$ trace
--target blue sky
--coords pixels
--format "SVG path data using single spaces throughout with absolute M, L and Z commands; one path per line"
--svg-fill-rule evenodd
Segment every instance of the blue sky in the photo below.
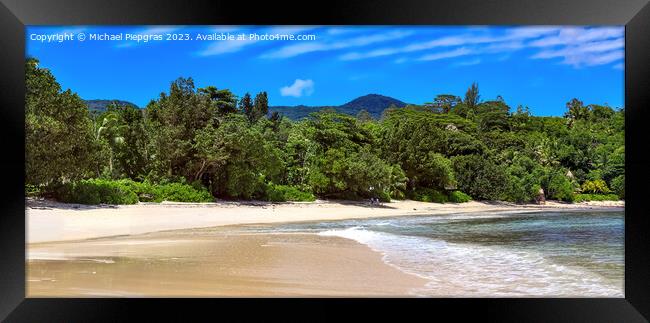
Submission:
M 40 66 L 50 69 L 64 89 L 70 88 L 85 99 L 123 99 L 143 107 L 162 92 L 167 92 L 172 81 L 181 76 L 194 78 L 197 87 L 212 86 L 231 89 L 236 95 L 268 91 L 270 105 L 338 105 L 365 94 L 378 93 L 416 104 L 428 103 L 438 94 L 454 94 L 462 97 L 471 82 L 478 82 L 482 99 L 489 100 L 500 94 L 513 109 L 520 104 L 529 106 L 534 115 L 563 115 L 567 101 L 575 97 L 585 102 L 620 107 L 624 106 L 624 28 L 620 26 L 589 27 L 585 26 L 470 26 L 464 27 L 412 26 L 33 26 L 26 29 L 26 55 L 40 59 Z M 252 33 L 259 35 L 290 35 L 313 38 L 306 40 L 284 40 L 250 39 Z M 244 40 L 198 40 L 198 35 L 243 35 Z M 162 35 L 164 40 L 139 41 L 125 39 L 127 35 Z M 122 40 L 90 40 L 92 34 L 122 35 Z M 45 37 L 64 33 L 73 35 L 74 40 L 50 41 Z M 191 40 L 165 40 L 167 33 L 188 34 Z M 76 38 L 82 33 L 87 37 L 83 42 Z

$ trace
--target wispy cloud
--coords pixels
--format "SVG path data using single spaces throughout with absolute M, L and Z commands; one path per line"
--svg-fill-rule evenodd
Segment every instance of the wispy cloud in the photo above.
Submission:
M 340 56 L 340 59 L 345 60 L 354 60 L 386 56 L 397 54 L 409 53 L 439 47 L 461 45 L 466 42 L 459 36 L 453 36 L 451 37 L 445 37 L 426 42 L 413 43 L 403 47 L 389 47 L 377 49 L 366 52 L 352 52 Z
M 284 34 L 296 34 L 308 31 L 317 28 L 317 26 L 300 26 L 294 25 L 296 26 L 273 26 L 265 30 L 266 33 L 273 34 L 277 33 Z
M 413 42 L 398 46 L 375 48 L 365 51 L 352 51 L 337 57 L 341 60 L 348 61 L 375 58 L 396 55 L 402 56 L 394 60 L 395 64 L 410 61 L 423 61 L 436 60 L 472 54 L 481 55 L 499 54 L 507 59 L 513 52 L 526 49 L 539 51 L 530 57 L 534 59 L 541 59 L 564 58 L 563 63 L 576 67 L 601 65 L 615 62 L 622 58 L 624 45 L 622 27 L 570 27 L 543 26 L 539 27 L 518 27 L 497 31 L 486 28 L 465 29 L 458 33 L 427 40 Z M 428 52 L 434 50 L 439 50 L 422 55 L 418 58 L 408 57 L 415 53 Z M 442 48 L 452 48 L 447 51 L 438 51 Z
M 160 34 L 169 33 L 178 30 L 182 28 L 181 26 L 154 26 L 147 28 L 136 33 L 141 34 Z
M 277 50 L 266 53 L 261 56 L 263 58 L 288 58 L 313 52 L 338 50 L 355 47 L 360 47 L 382 42 L 399 39 L 413 34 L 413 31 L 392 31 L 390 32 L 380 33 L 367 36 L 362 36 L 336 41 L 332 41 L 328 42 L 324 41 L 320 42 L 304 42 L 283 47 Z
M 314 82 L 310 79 L 304 80 L 300 79 L 296 79 L 292 85 L 282 87 L 280 90 L 281 95 L 284 96 L 299 97 L 312 95 L 314 91 Z
M 259 41 L 252 39 L 245 39 L 243 40 L 226 40 L 216 41 L 203 50 L 197 53 L 201 56 L 207 56 L 218 55 L 228 53 L 238 52 L 246 47 L 254 44 Z
M 468 55 L 473 53 L 473 51 L 467 48 L 461 47 L 463 48 L 458 48 L 453 50 L 434 53 L 433 54 L 429 54 L 422 56 L 416 60 L 423 61 L 431 61 L 443 59 L 456 57 Z
M 476 65 L 481 63 L 483 61 L 479 58 L 475 58 L 473 59 L 468 60 L 457 62 L 459 63 L 457 63 L 453 65 L 459 67 L 466 66 L 471 66 Z
M 558 27 L 519 27 L 507 31 L 502 35 L 495 36 L 491 35 L 480 35 L 469 33 L 442 37 L 431 40 L 411 43 L 404 46 L 396 47 L 387 47 L 373 50 L 366 52 L 351 52 L 338 57 L 343 60 L 354 60 L 378 57 L 399 54 L 403 54 L 421 51 L 443 47 L 461 46 L 483 44 L 489 43 L 493 51 L 499 51 L 500 47 L 509 46 L 509 50 L 522 48 L 521 41 L 546 35 L 557 31 Z
M 299 34 L 316 28 L 317 41 L 298 41 L 277 45 L 257 56 L 264 59 L 285 59 L 315 52 L 344 51 L 340 54 L 335 52 L 336 58 L 343 61 L 351 61 L 393 56 L 392 61 L 396 63 L 431 61 L 470 55 L 481 55 L 481 62 L 486 61 L 485 55 L 495 55 L 495 60 L 502 58 L 509 59 L 514 52 L 528 50 L 531 59 L 562 59 L 561 63 L 577 67 L 615 63 L 620 59 L 624 45 L 622 27 L 590 27 L 532 26 L 505 28 L 489 28 L 473 27 L 460 29 L 456 28 L 442 36 L 426 39 L 424 34 L 419 33 L 417 28 L 393 30 L 384 30 L 344 27 L 302 26 L 272 26 L 256 31 L 270 33 Z M 253 40 L 215 42 L 197 53 L 202 56 L 207 56 L 238 52 L 262 42 Z M 217 26 L 224 29 L 235 28 L 227 26 Z M 388 43 L 400 45 L 385 46 Z M 421 38 L 417 41 L 410 40 Z
M 609 27 L 595 28 L 573 27 L 567 27 L 560 29 L 559 33 L 531 42 L 529 45 L 533 47 L 545 47 L 563 45 L 569 45 L 589 42 L 612 38 L 619 38 L 623 36 L 623 32 L 622 27 Z
M 574 42 L 568 45 L 540 51 L 531 57 L 535 59 L 542 59 L 563 58 L 562 63 L 576 67 L 602 65 L 610 63 L 624 58 L 624 38 L 617 38 L 615 39 L 580 43 Z
M 360 32 L 358 28 L 335 27 L 327 29 L 326 33 L 330 35 L 340 35 L 352 33 L 356 32 Z

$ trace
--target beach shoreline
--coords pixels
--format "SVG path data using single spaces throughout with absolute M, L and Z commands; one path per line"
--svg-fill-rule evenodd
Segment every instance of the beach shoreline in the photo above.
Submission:
M 141 203 L 133 205 L 107 205 L 93 206 L 61 203 L 47 200 L 26 199 L 26 243 L 79 240 L 113 236 L 132 235 L 163 231 L 235 225 L 326 221 L 424 215 L 442 215 L 478 212 L 530 212 L 554 210 L 568 211 L 597 210 L 620 210 L 625 206 L 622 201 L 576 203 L 572 204 L 549 201 L 544 205 L 530 204 L 517 204 L 502 202 L 485 202 L 449 203 L 441 204 L 404 200 L 372 205 L 366 202 L 318 200 L 314 202 L 299 202 L 277 203 L 256 201 L 250 202 L 240 202 L 224 201 L 212 203 L 178 203 L 174 202 L 154 203 Z
M 388 217 L 475 214 L 513 213 L 547 211 L 620 211 L 625 206 L 621 203 L 594 203 L 570 204 L 549 202 L 545 205 L 518 205 L 494 202 L 471 202 L 460 204 L 443 204 L 408 201 L 396 201 L 378 206 L 349 201 L 321 201 L 306 203 L 224 202 L 204 204 L 182 203 L 141 204 L 122 206 L 91 206 L 64 204 L 50 201 L 27 200 L 26 205 L 27 230 L 26 259 L 27 297 L 292 297 L 299 296 L 322 297 L 408 297 L 432 295 L 455 295 L 457 286 L 437 282 L 435 291 L 425 289 L 430 280 L 385 261 L 386 254 L 364 243 L 348 238 L 300 231 L 291 233 L 257 229 L 271 228 L 286 223 L 314 223 L 352 219 L 371 219 Z

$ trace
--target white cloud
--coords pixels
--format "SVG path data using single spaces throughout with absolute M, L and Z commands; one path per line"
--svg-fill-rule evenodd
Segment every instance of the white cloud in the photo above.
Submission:
M 288 58 L 308 53 L 319 51 L 328 51 L 356 47 L 360 47 L 376 43 L 399 39 L 413 34 L 413 31 L 392 31 L 390 32 L 376 34 L 368 36 L 362 36 L 331 42 L 303 42 L 293 45 L 289 45 L 274 51 L 262 55 L 263 58 Z
M 463 37 L 454 36 L 450 37 L 446 37 L 426 42 L 413 43 L 404 47 L 392 47 L 376 49 L 366 52 L 353 52 L 342 55 L 339 59 L 346 60 L 355 60 L 362 59 L 385 56 L 403 53 L 408 53 L 438 47 L 461 45 L 466 42 L 461 38 Z
M 485 35 L 477 35 L 469 33 L 458 35 L 447 36 L 427 41 L 418 42 L 399 47 L 390 47 L 377 49 L 362 53 L 358 52 L 352 52 L 338 57 L 343 60 L 354 60 L 408 53 L 443 47 L 463 46 L 467 45 L 490 44 L 487 49 L 494 52 L 498 51 L 519 49 L 524 47 L 522 41 L 528 39 L 539 37 L 558 31 L 558 27 L 519 27 L 508 30 L 505 34 L 499 36 Z M 484 29 L 485 32 L 490 29 Z
M 461 47 L 463 48 L 458 48 L 453 50 L 424 55 L 417 60 L 422 61 L 430 61 L 443 59 L 456 57 L 468 55 L 474 53 L 473 51 L 467 48 Z
M 583 43 L 613 38 L 619 38 L 623 36 L 623 27 L 617 27 L 588 28 L 578 27 L 566 27 L 561 29 L 558 34 L 542 38 L 532 42 L 529 45 L 533 47 L 545 47 L 563 45 L 567 45 Z
M 267 29 L 265 32 L 272 34 L 278 33 L 281 34 L 297 34 L 317 28 L 317 26 L 300 26 L 294 25 L 292 26 L 273 26 Z
M 514 51 L 525 48 L 525 46 L 523 42 L 519 40 L 513 40 L 515 41 L 510 41 L 492 44 L 482 48 L 482 52 L 489 53 L 511 52 Z
M 252 40 L 247 38 L 244 40 L 222 40 L 214 42 L 205 49 L 197 54 L 201 56 L 207 56 L 218 55 L 228 53 L 238 52 L 246 47 L 254 44 L 258 42 L 257 40 Z
M 394 63 L 401 64 L 406 62 L 409 60 L 405 57 L 401 57 L 393 61 L 396 62 Z
M 311 95 L 314 91 L 314 82 L 310 79 L 304 80 L 300 79 L 296 79 L 293 84 L 289 86 L 285 86 L 280 89 L 281 96 L 287 96 L 298 97 L 307 96 Z
M 542 38 L 530 43 L 529 46 L 544 49 L 530 57 L 534 59 L 546 59 L 563 58 L 562 63 L 578 68 L 586 66 L 606 65 L 617 61 L 623 59 L 624 55 L 624 29 L 619 27 L 586 28 L 582 27 L 567 27 L 561 29 L 558 34 Z
M 459 62 L 454 65 L 456 66 L 470 66 L 479 64 L 483 61 L 479 58 L 475 58 L 475 59 L 468 60 Z
M 622 38 L 618 39 L 599 42 L 594 42 L 588 43 L 572 46 L 568 46 L 560 49 L 550 50 L 546 50 L 539 52 L 532 57 L 534 58 L 550 58 L 561 57 L 583 53 L 593 53 L 604 52 L 613 50 L 618 49 L 623 49 L 624 45 L 624 42 Z
M 620 50 L 615 50 L 615 51 L 593 54 L 589 53 L 584 55 L 570 55 L 566 56 L 563 62 L 565 64 L 571 65 L 575 67 L 590 66 L 603 65 L 611 63 L 620 60 L 624 59 L 624 51 Z
M 353 28 L 345 27 L 334 27 L 333 28 L 329 28 L 326 32 L 331 35 L 339 35 L 357 32 L 361 31 L 363 29 L 351 27 Z
M 556 49 L 552 49 L 544 50 L 535 54 L 530 58 L 539 59 L 565 58 L 562 63 L 576 67 L 602 65 L 607 64 L 622 59 L 624 55 L 624 38 L 618 38 L 616 39 L 590 42 L 574 44 Z
M 401 46 L 377 48 L 364 52 L 348 52 L 338 57 L 342 60 L 356 60 L 400 54 L 407 54 L 447 47 L 453 49 L 443 52 L 436 52 L 422 56 L 417 60 L 421 61 L 434 60 L 459 56 L 468 55 L 470 51 L 474 54 L 490 54 L 505 53 L 509 58 L 509 53 L 525 49 L 541 49 L 530 58 L 539 59 L 564 58 L 563 63 L 576 67 L 609 64 L 622 58 L 622 51 L 624 47 L 623 27 L 599 27 L 595 28 L 581 27 L 570 27 L 542 26 L 540 27 L 518 27 L 509 29 L 500 34 L 493 34 L 490 29 L 475 29 L 455 35 L 450 35 L 434 39 L 411 43 Z M 402 63 L 410 59 L 402 56 L 394 63 Z
M 181 26 L 151 26 L 136 33 L 139 34 L 163 34 L 173 32 L 183 27 Z
M 348 61 L 393 56 L 393 63 L 402 63 L 410 61 L 430 61 L 468 55 L 494 55 L 506 60 L 516 51 L 532 50 L 530 58 L 537 59 L 562 59 L 562 63 L 575 67 L 590 66 L 618 63 L 624 46 L 623 27 L 594 27 L 530 26 L 501 29 L 487 28 L 465 28 L 460 32 L 436 38 L 404 43 L 407 38 L 416 34 L 418 29 L 383 31 L 372 34 L 358 33 L 360 29 L 340 27 L 306 26 L 271 26 L 260 31 L 270 33 L 301 33 L 314 28 L 320 28 L 317 41 L 300 41 L 274 48 L 261 54 L 259 58 L 274 59 L 289 58 L 309 53 L 340 50 L 345 50 L 337 58 L 341 60 Z M 198 53 L 203 56 L 216 55 L 241 51 L 262 41 L 247 40 L 215 42 Z M 385 46 L 392 41 L 401 41 L 399 46 Z M 227 26 L 214 26 L 218 28 L 230 28 Z

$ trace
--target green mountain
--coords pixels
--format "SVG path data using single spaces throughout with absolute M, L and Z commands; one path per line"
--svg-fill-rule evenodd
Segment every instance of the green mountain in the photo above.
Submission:
M 374 118 L 379 118 L 385 109 L 393 105 L 399 107 L 404 107 L 408 104 L 394 98 L 377 94 L 369 94 L 357 98 L 344 104 L 336 106 L 307 106 L 303 105 L 291 106 L 273 106 L 269 107 L 269 112 L 278 112 L 287 117 L 294 120 L 301 119 L 308 116 L 311 113 L 319 111 L 323 109 L 329 108 L 345 114 L 356 116 L 362 110 L 366 110 Z M 110 104 L 115 103 L 119 105 L 126 105 L 133 106 L 137 108 L 138 106 L 128 101 L 114 99 L 110 100 L 97 99 L 95 100 L 84 100 L 91 112 L 101 113 L 105 111 Z
M 392 105 L 399 107 L 404 107 L 408 104 L 394 98 L 377 94 L 369 94 L 357 98 L 344 104 L 337 106 L 307 106 L 303 105 L 293 106 L 273 106 L 269 107 L 269 112 L 278 112 L 287 117 L 294 120 L 306 117 L 313 112 L 328 108 L 332 108 L 339 112 L 355 116 L 362 110 L 366 110 L 375 118 L 379 118 L 384 110 Z
M 106 111 L 107 107 L 112 103 L 116 103 L 118 105 L 122 105 L 133 106 L 137 108 L 138 106 L 128 101 L 118 100 L 113 99 L 115 100 L 84 100 L 84 101 L 88 107 L 88 109 L 92 112 L 98 112 L 100 113 Z

